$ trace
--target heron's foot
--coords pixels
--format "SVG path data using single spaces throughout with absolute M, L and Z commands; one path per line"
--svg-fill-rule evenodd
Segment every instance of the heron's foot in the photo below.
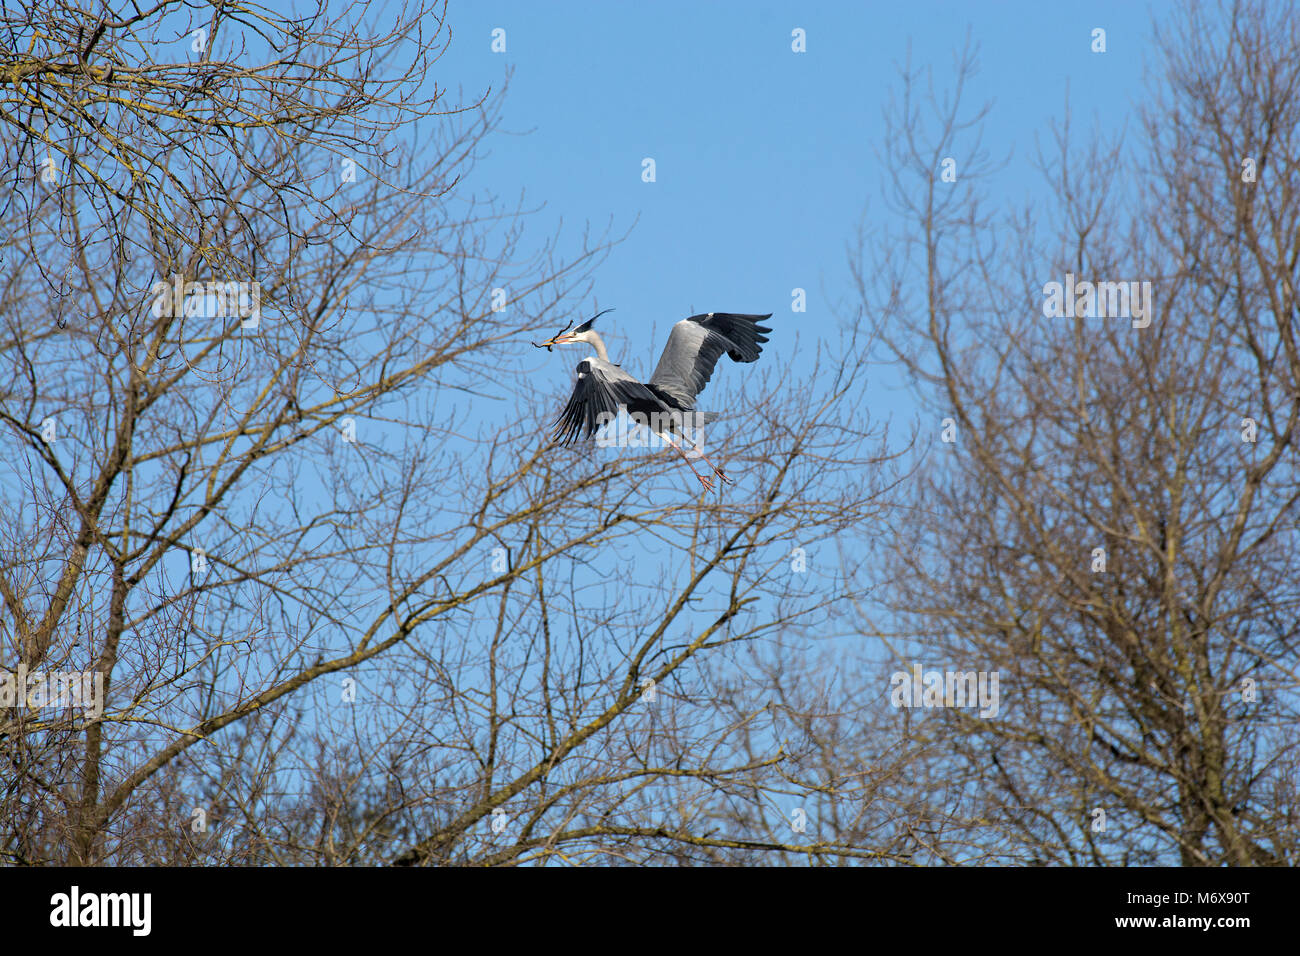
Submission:
M 715 466 L 711 466 L 716 477 L 722 482 L 728 484 L 735 483 L 730 479 L 729 479 L 721 469 Z
M 710 492 L 714 490 L 714 484 L 710 479 L 697 473 L 696 476 L 704 487 L 706 492 Z

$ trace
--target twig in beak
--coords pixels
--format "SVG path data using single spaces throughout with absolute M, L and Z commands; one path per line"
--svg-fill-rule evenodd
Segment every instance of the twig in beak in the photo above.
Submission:
M 548 342 L 540 344 L 533 342 L 529 343 L 539 348 L 545 347 L 549 353 L 553 350 L 553 345 L 558 338 L 569 330 L 574 323 L 571 319 L 570 322 L 557 333 Z

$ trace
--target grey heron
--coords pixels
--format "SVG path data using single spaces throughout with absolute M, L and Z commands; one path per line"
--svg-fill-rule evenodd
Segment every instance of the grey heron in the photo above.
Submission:
M 770 329 L 758 323 L 772 315 L 713 313 L 695 315 L 674 324 L 656 369 L 647 383 L 640 382 L 614 364 L 593 324 L 608 308 L 571 331 L 567 326 L 546 342 L 532 344 L 549 350 L 558 345 L 589 343 L 597 352 L 577 365 L 577 380 L 567 404 L 555 422 L 552 440 L 564 446 L 592 435 L 623 408 L 633 417 L 644 417 L 654 432 L 675 448 L 707 491 L 714 489 L 712 481 L 697 471 L 673 435 L 686 438 L 681 426 L 685 414 L 693 413 L 701 423 L 716 419 L 716 413 L 695 411 L 696 398 L 708 383 L 718 360 L 725 352 L 734 362 L 751 363 L 758 360 Z M 700 451 L 700 456 L 721 482 L 730 483 L 730 479 Z

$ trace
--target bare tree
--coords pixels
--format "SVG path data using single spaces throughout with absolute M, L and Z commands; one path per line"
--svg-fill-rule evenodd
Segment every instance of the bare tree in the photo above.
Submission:
M 103 708 L 41 706 L 26 685 L 0 721 L 0 855 L 14 864 L 264 864 L 634 862 L 799 853 L 806 858 L 907 859 L 892 835 L 874 842 L 790 829 L 727 805 L 824 785 L 791 775 L 815 739 L 786 733 L 791 704 L 773 700 L 762 668 L 731 670 L 745 649 L 826 617 L 851 586 L 829 563 L 805 575 L 790 554 L 862 535 L 879 521 L 886 478 L 880 441 L 858 410 L 864 340 L 796 376 L 792 334 L 747 379 L 737 415 L 709 433 L 738 483 L 725 497 L 698 499 L 683 487 L 674 458 L 633 449 L 564 451 L 550 445 L 533 396 L 500 373 L 538 360 L 525 341 L 578 305 L 609 238 L 525 240 L 524 209 L 472 192 L 474 158 L 495 124 L 496 98 L 447 106 L 433 80 L 445 24 L 441 10 L 408 9 L 380 33 L 347 25 L 355 11 L 291 19 L 264 8 L 165 4 L 95 16 L 64 2 L 5 14 L 0 125 L 12 177 L 4 219 L 1 423 L 8 445 L 0 497 L 1 662 L 8 675 L 88 674 L 101 682 Z
M 920 98 L 918 73 L 905 72 L 904 97 L 890 116 L 889 168 L 907 171 L 891 196 L 912 223 L 906 233 L 864 248 L 855 268 L 865 306 L 921 388 L 931 437 L 924 477 L 911 486 L 906 516 L 886 550 L 895 568 L 884 603 L 899 615 L 897 629 L 874 625 L 901 659 L 998 671 L 1004 700 L 996 719 L 949 707 L 924 712 L 950 742 L 934 765 L 974 784 L 982 799 L 977 842 L 1010 860 L 1071 863 L 1294 864 L 1297 860 L 1297 529 L 1300 513 L 1296 460 L 1300 383 L 1296 330 L 1300 216 L 1300 22 L 1293 5 L 1240 2 L 1212 13 L 1192 8 L 1160 37 L 1166 66 L 1144 108 L 1141 135 L 1126 143 L 1098 133 L 1080 148 L 1067 114 L 1041 167 L 1060 206 L 1000 217 L 986 202 L 987 163 L 978 147 L 981 111 L 963 111 L 960 89 L 975 67 L 971 52 L 960 63 L 956 96 Z M 1060 317 L 1045 314 L 1067 284 L 1080 292 Z M 944 157 L 955 157 L 956 180 L 942 178 Z M 1097 284 L 1091 305 L 1081 284 Z

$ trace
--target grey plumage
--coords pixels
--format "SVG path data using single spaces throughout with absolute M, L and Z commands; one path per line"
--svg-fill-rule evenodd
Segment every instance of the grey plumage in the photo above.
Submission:
M 564 446 L 593 435 L 601 425 L 613 421 L 621 406 L 667 440 L 707 490 L 714 488 L 709 478 L 699 473 L 675 437 L 690 443 L 721 482 L 730 483 L 730 479 L 704 455 L 700 445 L 683 426 L 686 415 L 691 414 L 699 424 L 716 419 L 716 413 L 696 411 L 695 404 L 724 352 L 737 362 L 750 363 L 758 360 L 770 329 L 757 323 L 772 314 L 708 313 L 689 317 L 675 324 L 651 379 L 643 384 L 612 362 L 600 336 L 592 327 L 597 315 L 572 331 L 567 326 L 548 341 L 533 345 L 550 351 L 554 346 L 590 342 L 598 352 L 577 365 L 577 380 L 566 405 L 554 424 L 553 441 Z
M 725 353 L 735 362 L 750 363 L 757 361 L 771 329 L 757 323 L 772 314 L 709 313 L 692 316 L 676 323 L 650 381 L 642 384 L 604 356 L 591 356 L 577 366 L 578 379 L 565 407 L 555 422 L 554 441 L 566 445 L 595 433 L 602 412 L 614 416 L 622 405 L 630 413 L 654 414 L 694 411 L 697 397 L 710 380 L 718 360 Z M 603 343 L 591 327 L 592 319 L 568 336 L 568 341 L 591 341 L 604 353 Z M 701 419 L 706 422 L 717 417 L 715 413 L 704 412 Z M 677 414 L 666 417 L 670 431 L 678 431 L 672 426 Z M 552 341 L 559 342 L 566 333 Z
M 725 351 L 734 362 L 755 363 L 761 353 L 761 344 L 769 340 L 764 334 L 772 329 L 757 324 L 758 320 L 769 318 L 771 314 L 761 315 L 721 313 L 708 313 L 687 318 L 674 325 L 663 353 L 648 384 L 658 393 L 665 393 L 679 409 L 693 409 L 696 398 L 708 383 L 718 360 Z
M 617 366 L 592 355 L 577 365 L 577 382 L 564 409 L 556 420 L 553 441 L 566 446 L 582 437 L 591 437 L 601 423 L 598 416 L 608 413 L 607 422 L 616 416 L 620 405 L 632 411 L 661 411 L 664 404 L 643 384 L 637 381 Z

